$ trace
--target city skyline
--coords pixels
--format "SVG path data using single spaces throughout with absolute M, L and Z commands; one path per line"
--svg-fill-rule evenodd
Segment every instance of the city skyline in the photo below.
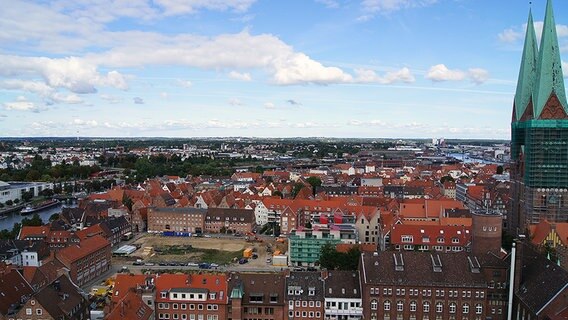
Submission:
M 168 137 L 212 137 L 216 136 L 402 138 L 446 137 L 451 138 L 510 139 L 511 112 L 521 57 L 525 23 L 531 7 L 539 42 L 546 0 L 533 1 L 532 5 L 518 1 L 429 0 L 297 1 L 275 2 L 248 0 L 184 1 L 164 0 L 118 3 L 86 0 L 72 2 L 11 2 L 0 14 L 0 116 L 1 136 Z M 568 3 L 556 0 L 554 8 L 565 83 L 568 67 L 568 15 Z

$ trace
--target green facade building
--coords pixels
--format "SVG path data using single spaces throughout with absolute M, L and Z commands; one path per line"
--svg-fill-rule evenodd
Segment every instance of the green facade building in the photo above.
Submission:
M 321 249 L 324 245 L 329 244 L 336 245 L 342 241 L 330 234 L 319 235 L 315 235 L 310 232 L 305 233 L 291 234 L 288 238 L 288 245 L 289 261 L 292 266 L 315 266 L 315 263 L 319 260 Z
M 568 108 L 553 10 L 552 1 L 548 0 L 540 44 L 538 48 L 531 12 L 529 15 L 518 81 L 513 106 L 511 129 L 511 178 L 512 206 L 508 224 L 509 230 L 514 234 L 524 234 L 531 224 L 536 224 L 545 219 L 551 222 L 568 222 L 568 158 Z

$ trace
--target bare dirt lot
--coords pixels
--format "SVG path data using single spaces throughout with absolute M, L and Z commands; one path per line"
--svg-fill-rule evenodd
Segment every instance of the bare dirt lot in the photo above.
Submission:
M 243 256 L 243 250 L 252 247 L 258 258 L 256 259 L 250 259 L 246 265 L 248 267 L 264 267 L 268 266 L 266 261 L 267 257 L 271 257 L 271 253 L 267 253 L 267 247 L 271 247 L 272 251 L 277 250 L 285 251 L 284 247 L 281 243 L 277 243 L 271 239 L 266 239 L 261 242 L 247 242 L 244 238 L 230 237 L 217 237 L 213 235 L 210 237 L 166 237 L 158 235 L 147 234 L 132 243 L 140 248 L 131 256 L 142 258 L 145 262 L 158 263 L 173 263 L 186 264 L 190 262 L 198 263 L 201 262 L 216 263 L 222 265 L 230 264 L 239 259 Z
M 144 247 L 169 246 L 183 246 L 190 245 L 195 248 L 206 249 L 214 249 L 226 251 L 237 251 L 242 250 L 247 247 L 247 242 L 242 239 L 236 238 L 208 238 L 202 237 L 198 238 L 194 237 L 167 237 L 155 235 L 147 235 L 139 239 L 133 244 L 137 245 L 140 244 L 142 250 Z

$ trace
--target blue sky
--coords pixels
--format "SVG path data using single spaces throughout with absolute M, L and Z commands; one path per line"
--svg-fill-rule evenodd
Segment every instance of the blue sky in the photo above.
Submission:
M 220 136 L 301 137 L 476 138 L 508 139 L 513 101 L 528 11 L 531 6 L 539 38 L 546 0 L 521 1 L 517 0 L 271 0 L 132 0 L 126 1 L 92 0 L 56 1 L 9 1 L 0 13 L 0 136 L 199 137 Z M 565 77 L 568 73 L 568 1 L 554 0 L 554 7 Z

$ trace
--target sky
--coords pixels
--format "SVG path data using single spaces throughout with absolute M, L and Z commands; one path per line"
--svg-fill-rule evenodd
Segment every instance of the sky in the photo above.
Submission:
M 494 0 L 74 0 L 49 0 L 27 1 L 9 0 L 0 9 L 0 137 L 41 136 L 88 137 L 304 137 L 509 139 L 513 97 L 515 91 L 528 12 L 532 10 L 539 40 L 546 1 Z M 568 0 L 555 0 L 553 4 L 565 78 L 568 74 Z

